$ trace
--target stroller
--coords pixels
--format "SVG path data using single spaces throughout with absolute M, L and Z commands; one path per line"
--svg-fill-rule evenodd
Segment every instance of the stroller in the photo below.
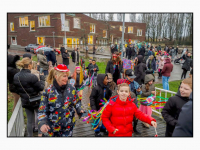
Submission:
M 185 62 L 181 59 L 183 58 L 182 57 L 178 58 L 174 60 L 174 64 L 183 64 Z

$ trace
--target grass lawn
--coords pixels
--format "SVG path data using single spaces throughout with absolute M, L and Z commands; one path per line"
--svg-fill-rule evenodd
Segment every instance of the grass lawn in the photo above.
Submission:
M 32 60 L 37 62 L 37 56 L 35 54 L 33 57 L 32 55 Z M 20 57 L 20 59 L 21 61 L 23 57 Z

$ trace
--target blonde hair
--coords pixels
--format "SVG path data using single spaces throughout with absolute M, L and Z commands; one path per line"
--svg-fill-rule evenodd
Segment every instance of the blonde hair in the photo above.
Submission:
M 55 75 L 57 75 L 59 79 L 62 75 L 67 74 L 68 77 L 69 75 L 69 70 L 68 72 L 64 72 L 58 71 L 54 69 L 55 71 Z M 52 68 L 52 70 L 53 70 L 53 69 Z
M 152 55 L 148 57 L 151 58 L 149 59 L 153 60 L 154 56 Z
M 32 62 L 30 58 L 26 57 L 21 60 L 18 60 L 16 63 L 16 65 L 24 69 L 27 69 L 30 64 L 32 64 Z
M 118 90 L 120 90 L 120 87 L 124 86 L 129 87 L 129 91 L 130 93 L 130 88 L 128 84 L 127 83 L 123 83 L 118 85 Z
M 51 70 L 48 75 L 46 79 L 47 85 L 48 86 L 52 84 L 53 84 L 53 80 L 55 79 L 55 69 L 51 69 Z
M 187 78 L 183 80 L 182 83 L 189 85 L 191 89 L 193 89 L 192 78 Z
M 37 62 L 36 61 L 32 61 L 32 69 L 36 70 L 34 69 L 36 68 L 37 70 Z

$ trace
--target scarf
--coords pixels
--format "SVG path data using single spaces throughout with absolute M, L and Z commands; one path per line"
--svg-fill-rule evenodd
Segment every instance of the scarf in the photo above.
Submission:
M 53 84 L 57 90 L 58 91 L 62 93 L 63 94 L 67 85 L 68 84 L 60 86 L 59 86 L 56 80 L 54 78 L 53 83 Z

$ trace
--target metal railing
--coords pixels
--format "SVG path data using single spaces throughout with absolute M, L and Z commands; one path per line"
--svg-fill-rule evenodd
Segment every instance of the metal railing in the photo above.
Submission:
M 170 97 L 175 95 L 177 93 L 172 91 L 171 91 L 159 88 L 155 87 L 155 94 L 157 95 L 158 92 L 159 94 L 159 96 L 160 98 L 156 98 L 155 102 L 156 100 L 158 102 L 164 99 L 161 98 L 161 97 L 165 98 L 169 98 L 168 93 L 170 93 Z M 162 117 L 161 112 L 162 108 L 160 109 L 152 109 L 153 112 L 159 115 L 159 117 L 163 118 Z M 160 107 L 164 105 L 161 103 L 159 104 L 152 104 L 155 105 L 159 105 Z M 169 100 L 166 99 L 163 101 L 167 102 Z M 165 96 L 163 97 L 162 94 L 163 92 Z
M 21 101 L 21 97 L 18 101 L 16 106 L 8 123 L 8 137 L 18 137 L 22 136 L 23 138 L 25 131 L 24 118 L 22 105 Z

